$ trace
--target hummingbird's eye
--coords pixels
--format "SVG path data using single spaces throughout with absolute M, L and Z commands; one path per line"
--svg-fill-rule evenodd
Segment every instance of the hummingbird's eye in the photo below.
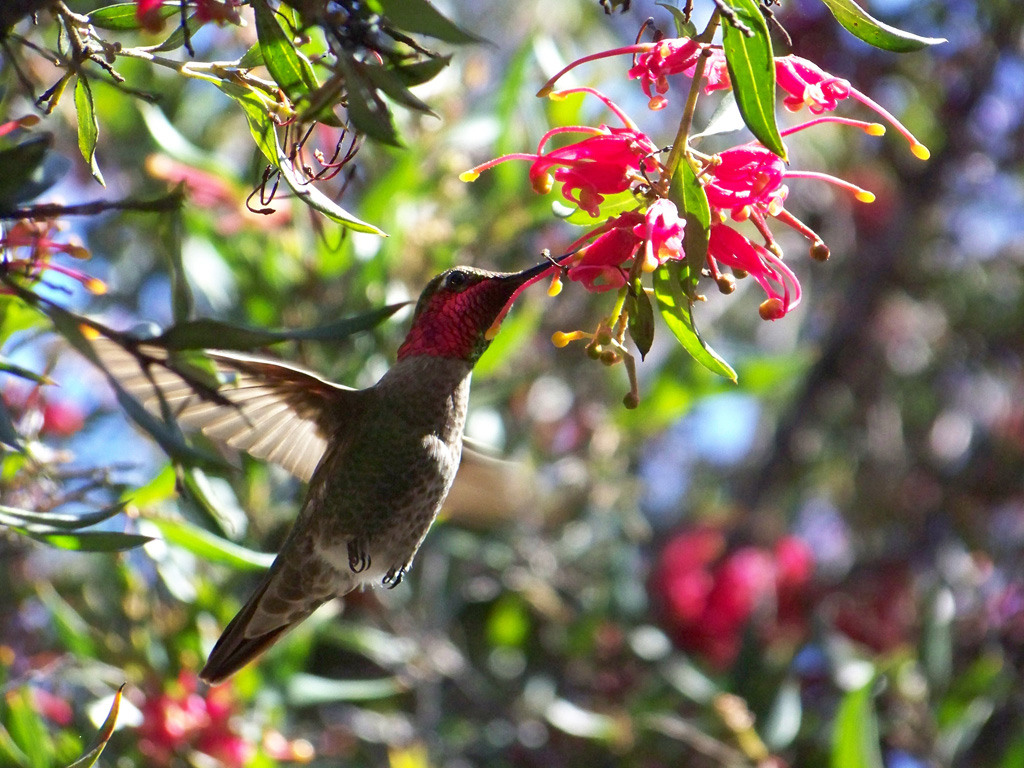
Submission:
M 469 278 L 468 274 L 457 269 L 450 272 L 445 280 L 445 287 L 450 290 L 456 291 L 460 291 L 467 287 Z

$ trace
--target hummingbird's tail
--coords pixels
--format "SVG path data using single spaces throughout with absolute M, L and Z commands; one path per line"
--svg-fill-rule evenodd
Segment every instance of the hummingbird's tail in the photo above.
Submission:
M 321 559 L 303 563 L 286 562 L 282 552 L 256 591 L 220 636 L 199 676 L 209 684 L 217 684 L 224 681 L 270 647 L 285 634 L 304 620 L 328 600 L 351 591 L 357 584 L 352 574 L 341 574 Z

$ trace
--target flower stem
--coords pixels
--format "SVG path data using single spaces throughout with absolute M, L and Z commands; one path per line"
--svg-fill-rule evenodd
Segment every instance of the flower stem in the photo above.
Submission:
M 699 56 L 695 65 L 692 82 L 678 130 L 666 166 L 667 179 L 671 179 L 685 153 L 693 118 L 707 60 L 710 55 L 711 48 L 705 47 Z M 716 7 L 705 29 L 698 38 L 698 42 L 710 44 L 720 20 L 720 10 Z

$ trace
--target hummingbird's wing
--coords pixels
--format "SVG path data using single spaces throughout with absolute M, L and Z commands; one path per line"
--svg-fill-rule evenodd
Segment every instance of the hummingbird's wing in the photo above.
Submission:
M 225 352 L 203 351 L 213 361 L 223 382 L 216 390 L 219 402 L 200 392 L 195 384 L 162 363 L 168 360 L 167 350 L 146 344 L 139 347 L 142 359 L 109 340 L 99 339 L 91 343 L 110 374 L 151 412 L 161 417 L 165 406 L 181 426 L 200 430 L 209 437 L 262 459 L 279 465 L 301 480 L 308 482 L 327 447 L 327 436 L 342 429 L 349 415 L 360 406 L 360 392 L 331 382 L 307 370 L 266 358 Z

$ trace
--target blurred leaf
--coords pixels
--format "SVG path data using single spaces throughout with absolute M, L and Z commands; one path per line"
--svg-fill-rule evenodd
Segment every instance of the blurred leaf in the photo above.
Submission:
M 145 517 L 144 519 L 158 529 L 167 543 L 177 546 L 208 562 L 228 566 L 237 570 L 264 570 L 270 567 L 275 558 L 274 554 L 258 552 L 236 544 L 184 520 L 159 517 Z
M 790 746 L 798 735 L 803 717 L 803 712 L 799 681 L 788 677 L 780 686 L 765 723 L 760 730 L 766 745 L 774 752 L 780 751 Z
M 0 355 L 0 373 L 4 373 L 16 376 L 38 384 L 44 385 L 53 384 L 52 380 L 45 376 L 34 372 L 21 366 L 11 363 Z
M 62 648 L 67 650 L 81 658 L 95 658 L 98 651 L 97 645 L 92 636 L 90 626 L 74 608 L 47 582 L 41 582 L 37 585 L 36 593 L 48 612 Z
M 4 171 L 0 176 L 0 209 L 7 209 L 33 198 L 50 188 L 65 174 L 70 166 L 70 161 L 55 153 L 49 151 L 54 137 L 49 133 L 40 133 L 30 137 L 18 144 L 0 149 L 0 166 Z
M 516 647 L 521 647 L 529 635 L 531 626 L 530 617 L 522 600 L 519 596 L 513 593 L 506 593 L 493 604 L 487 622 L 487 635 L 489 644 L 493 646 Z
M 115 4 L 103 7 L 91 12 L 87 16 L 90 23 L 97 28 L 114 31 L 124 31 L 140 29 L 137 14 L 137 6 L 135 2 Z M 157 10 L 158 18 L 165 19 L 176 14 L 180 14 L 181 2 L 164 2 Z
M 536 302 L 521 302 L 523 306 L 516 305 L 515 309 L 501 322 L 501 330 L 478 361 L 474 367 L 474 381 L 481 381 L 490 377 L 507 366 L 515 353 L 530 341 L 542 318 L 543 306 Z
M 941 585 L 931 591 L 928 597 L 921 635 L 921 659 L 930 687 L 934 691 L 945 690 L 951 679 L 953 663 L 953 620 L 955 613 L 954 596 L 948 586 Z
M 628 726 L 606 714 L 587 710 L 565 699 L 560 698 L 553 701 L 545 710 L 545 719 L 555 728 L 563 732 L 576 737 L 614 743 L 619 742 L 626 734 L 623 729 Z
M 283 30 L 266 0 L 253 0 L 252 5 L 255 14 L 256 28 L 263 60 L 270 74 L 293 103 L 305 94 L 319 86 L 310 62 L 297 51 L 290 35 Z
M 92 768 L 102 753 L 114 730 L 125 685 L 123 682 L 116 693 L 110 710 L 98 733 L 96 738 L 80 759 L 71 764 L 67 768 Z
M 683 292 L 682 283 L 686 276 L 686 266 L 674 260 L 665 264 L 654 272 L 654 283 L 655 297 L 663 318 L 671 331 L 694 359 L 709 370 L 736 383 L 737 377 L 732 367 L 704 342 L 694 325 L 691 302 Z
M 42 327 L 46 324 L 46 315 L 17 296 L 6 294 L 0 294 L 0 344 L 4 343 L 16 332 Z
M 623 192 L 605 196 L 598 208 L 598 214 L 596 218 L 578 207 L 570 208 L 561 200 L 553 200 L 552 207 L 555 215 L 574 225 L 593 228 L 607 220 L 628 211 L 641 210 L 644 206 L 634 193 L 628 190 Z
M 14 425 L 13 420 L 8 410 L 6 403 L 2 397 L 0 397 L 0 447 L 10 450 L 20 452 L 24 451 L 24 445 L 21 437 Z
M 723 0 L 731 8 L 739 22 L 746 26 L 753 34 L 749 37 L 732 23 L 728 16 L 722 15 L 723 33 L 723 45 L 729 74 L 738 107 L 748 128 L 761 143 L 784 160 L 788 159 L 776 122 L 775 111 L 775 72 L 771 41 L 767 24 L 754 0 Z
M 338 680 L 302 673 L 298 673 L 289 678 L 285 695 L 289 704 L 294 707 L 303 707 L 343 701 L 371 701 L 388 698 L 403 693 L 407 688 L 397 677 L 361 680 Z
M 7 730 L 13 742 L 26 757 L 26 765 L 32 768 L 50 768 L 54 763 L 55 757 L 52 741 L 49 737 L 40 715 L 35 712 L 29 687 L 22 687 L 5 693 L 5 702 L 7 706 L 6 721 Z
M 884 768 L 879 742 L 878 724 L 873 699 L 875 680 L 873 676 L 866 685 L 848 692 L 844 695 L 835 718 L 833 733 L 831 768 Z
M 19 768 L 29 768 L 30 764 L 28 756 L 25 753 L 14 741 L 7 729 L 0 723 L 0 765 L 8 766 L 16 766 Z M 4 713 L 3 707 L 0 707 L 0 713 Z
M 377 0 L 384 14 L 390 22 L 402 30 L 430 36 L 451 43 L 462 44 L 482 42 L 482 38 L 462 29 L 436 10 L 428 0 Z
M 0 505 L 0 524 L 16 527 L 39 527 L 43 529 L 55 529 L 67 531 L 76 530 L 103 522 L 115 516 L 123 511 L 124 504 L 118 504 L 95 512 L 79 515 L 33 512 Z
M 641 355 L 641 359 L 645 358 L 653 343 L 654 335 L 654 316 L 651 301 L 639 279 L 637 279 L 627 296 L 628 322 L 629 333 Z
M 330 341 L 340 341 L 354 334 L 372 329 L 407 304 L 398 303 L 313 328 L 290 330 L 264 330 L 247 328 L 209 319 L 200 319 L 176 324 L 151 342 L 170 350 L 213 349 L 244 351 L 267 346 L 284 341 L 301 340 Z
M 397 65 L 391 70 L 398 79 L 408 87 L 412 87 L 430 81 L 451 63 L 452 55 L 431 57 L 417 62 Z
M 882 49 L 894 52 L 907 52 L 919 50 L 928 46 L 947 42 L 945 38 L 936 38 L 924 37 L 892 27 L 872 17 L 852 0 L 821 0 L 832 13 L 838 22 L 849 32 L 866 43 Z
M 361 70 L 366 76 L 368 81 L 376 88 L 382 91 L 394 101 L 408 108 L 438 117 L 436 113 L 427 104 L 412 93 L 401 79 L 395 75 L 393 71 L 382 66 L 366 66 Z
M 245 69 L 249 69 L 264 65 L 263 51 L 261 47 L 258 43 L 251 46 L 248 50 L 235 64 L 238 68 Z
M 54 532 L 48 533 L 25 531 L 31 538 L 59 549 L 74 551 L 91 552 L 111 552 L 124 551 L 140 547 L 152 540 L 150 537 L 137 534 L 114 532 L 96 532 L 88 531 L 76 533 Z
M 138 508 L 146 508 L 173 497 L 176 492 L 176 476 L 173 467 L 169 464 L 163 467 L 149 482 L 137 488 L 127 490 L 121 498 L 124 503 L 129 503 Z

